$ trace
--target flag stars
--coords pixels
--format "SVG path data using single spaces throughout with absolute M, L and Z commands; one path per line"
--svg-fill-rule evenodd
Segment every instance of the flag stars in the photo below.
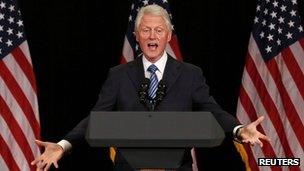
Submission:
M 276 41 L 278 46 L 281 45 L 281 40 L 279 39 Z
M 254 23 L 258 23 L 259 22 L 259 18 L 257 17 L 255 17 L 254 22 Z
M 272 3 L 274 7 L 278 7 L 278 3 L 279 2 L 275 1 Z
M 290 28 L 293 27 L 294 27 L 294 22 L 290 20 L 288 24 Z
M 0 37 L 0 43 L 2 43 L 2 37 Z
M 132 21 L 132 16 L 130 15 L 129 17 L 129 21 Z
M 292 4 L 294 5 L 297 4 L 297 0 L 292 0 Z
M 275 24 L 271 23 L 270 24 L 268 27 L 270 28 L 270 30 L 276 29 L 275 28 Z
M 18 38 L 22 38 L 23 37 L 23 33 L 18 31 L 18 33 L 16 34 Z
M 163 3 L 168 3 L 168 1 L 167 0 L 163 0 Z
M 290 16 L 296 16 L 296 11 L 292 10 L 291 10 L 290 14 L 292 15 Z
M 266 3 L 269 3 L 270 1 L 271 0 L 266 0 Z
M 268 45 L 266 49 L 265 49 L 267 53 L 271 53 L 272 49 L 273 48 L 269 46 Z
M 18 20 L 17 24 L 19 27 L 23 26 L 23 21 L 22 20 Z
M 299 32 L 303 32 L 303 27 L 301 26 L 298 27 L 299 31 Z
M 286 35 L 287 39 L 292 39 L 292 33 L 288 32 Z
M 258 35 L 260 35 L 260 38 L 264 38 L 265 34 L 266 33 L 262 32 Z
M 268 10 L 269 9 L 265 8 L 264 13 L 266 16 L 268 14 Z
M 273 11 L 272 12 L 270 15 L 273 17 L 271 18 L 276 18 L 277 17 L 277 13 Z
M 12 46 L 12 42 L 9 38 L 6 43 L 8 47 Z
M 3 27 L 4 26 L 0 25 L 0 31 L 3 31 Z
M 261 9 L 260 10 L 261 6 L 259 5 L 257 5 L 256 10 L 256 11 L 260 11 Z
M 11 16 L 8 20 L 10 24 L 13 23 L 14 23 L 14 18 L 12 17 Z
M 3 20 L 4 18 L 4 14 L 0 13 L 0 20 Z
M 16 11 L 15 10 L 15 6 L 11 5 L 10 6 L 9 8 L 10 12 Z
M 144 5 L 144 6 L 148 5 L 148 0 L 143 0 L 145 1 L 142 1 Z
M 263 20 L 262 23 L 263 26 L 267 25 L 266 24 L 266 20 Z
M 139 48 L 138 44 L 136 44 L 135 48 L 136 52 Z
M 6 3 L 2 2 L 1 1 L 0 6 L 1 9 L 6 8 Z
M 267 37 L 268 41 L 272 41 L 273 39 L 273 35 L 269 34 Z
M 281 34 L 282 34 L 282 28 L 279 27 L 278 29 L 278 33 Z
M 279 23 L 284 23 L 284 19 L 285 18 L 281 17 L 278 19 Z
M 280 8 L 282 13 L 283 12 L 286 11 L 286 6 L 282 5 Z
M 7 31 L 8 35 L 14 34 L 13 33 L 13 29 L 9 28 L 8 29 Z

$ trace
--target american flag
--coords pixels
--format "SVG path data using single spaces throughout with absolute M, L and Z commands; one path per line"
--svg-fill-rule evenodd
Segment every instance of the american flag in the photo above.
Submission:
M 35 78 L 32 64 L 27 42 L 24 31 L 24 26 L 20 11 L 17 5 L 17 0 L 0 0 L 0 82 L 0 170 L 3 171 L 7 170 L 16 171 L 20 170 L 24 171 L 36 169 L 29 164 L 34 158 L 40 154 L 39 148 L 34 141 L 35 139 L 39 139 L 40 133 L 40 129 L 37 98 L 37 89 L 35 83 Z
M 131 12 L 129 18 L 129 23 L 125 37 L 124 42 L 123 50 L 121 59 L 121 63 L 125 63 L 133 60 L 135 58 L 133 57 L 138 57 L 141 53 L 141 51 L 139 47 L 133 34 L 134 31 L 135 19 L 140 8 L 144 6 L 152 4 L 156 4 L 163 7 L 165 9 L 166 9 L 172 21 L 172 16 L 170 12 L 168 0 L 135 0 L 135 1 L 131 6 Z M 180 50 L 178 44 L 177 37 L 173 31 L 172 37 L 171 41 L 167 44 L 166 48 L 166 52 L 176 59 L 181 60 L 182 60 L 182 58 Z
M 250 147 L 246 145 L 245 147 L 248 158 L 249 166 L 252 170 L 304 170 L 304 165 L 288 167 L 270 166 L 258 166 L 257 163 L 258 158 L 299 158 L 302 163 L 304 160 L 304 153 L 303 149 L 304 145 L 304 67 L 304 34 L 299 14 L 297 10 L 297 0 L 258 0 L 252 31 L 249 43 L 248 52 L 241 85 L 237 111 L 237 117 L 243 123 L 249 123 L 257 119 L 259 116 L 264 115 L 265 119 L 258 128 L 263 133 L 267 135 L 271 139 L 271 143 L 265 143 L 263 148 L 256 146 Z

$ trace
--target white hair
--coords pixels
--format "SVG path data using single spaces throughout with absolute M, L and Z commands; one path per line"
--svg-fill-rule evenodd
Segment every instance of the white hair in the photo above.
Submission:
M 135 32 L 138 28 L 140 23 L 143 16 L 149 14 L 160 16 L 164 19 L 168 29 L 171 31 L 172 31 L 173 27 L 168 13 L 165 9 L 158 5 L 154 4 L 152 5 L 148 5 L 144 7 L 142 7 L 138 13 L 136 18 L 135 21 Z

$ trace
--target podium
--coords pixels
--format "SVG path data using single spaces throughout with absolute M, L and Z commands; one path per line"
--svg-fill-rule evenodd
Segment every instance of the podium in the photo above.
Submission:
M 116 147 L 127 161 L 134 169 L 149 168 L 177 169 L 180 165 L 186 148 L 197 147 L 214 147 L 221 144 L 225 136 L 224 131 L 210 112 L 171 112 L 149 111 L 119 112 L 91 111 L 86 137 L 86 138 L 90 146 L 97 147 Z

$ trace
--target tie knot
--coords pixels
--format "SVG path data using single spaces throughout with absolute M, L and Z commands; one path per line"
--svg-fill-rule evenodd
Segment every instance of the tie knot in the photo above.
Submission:
M 151 73 L 154 73 L 159 69 L 153 64 L 149 66 L 147 70 Z

